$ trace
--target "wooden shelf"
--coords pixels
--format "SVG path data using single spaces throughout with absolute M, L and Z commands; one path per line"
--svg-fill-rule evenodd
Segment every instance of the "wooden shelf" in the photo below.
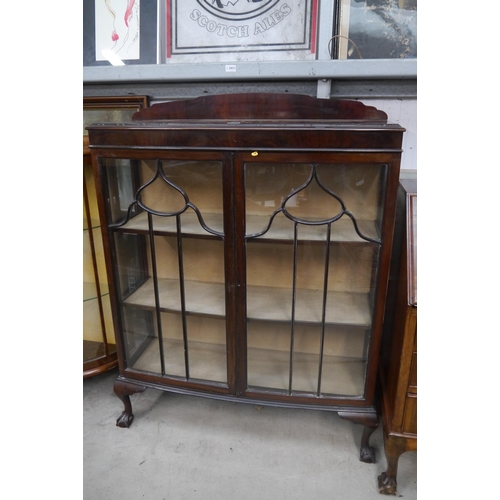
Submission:
M 195 314 L 216 317 L 225 317 L 225 300 L 224 285 L 220 283 L 206 283 L 191 281 L 185 281 L 186 310 L 188 314 Z M 181 312 L 180 293 L 180 284 L 179 280 L 171 279 L 159 279 L 158 281 L 160 308 L 161 312 Z M 125 300 L 124 304 L 152 310 L 156 307 L 153 280 L 151 277 L 147 282 L 138 289 Z
M 274 219 L 270 229 L 263 235 L 259 237 L 258 241 L 268 240 L 293 241 L 294 225 L 284 214 L 279 214 Z M 356 234 L 352 220 L 346 216 L 331 224 L 332 228 L 330 241 L 343 242 L 361 242 L 365 241 Z M 182 233 L 188 235 L 211 236 L 211 234 L 203 229 L 196 214 L 192 212 L 186 212 L 181 215 Z M 325 225 L 313 226 L 300 225 L 299 227 L 299 239 L 303 241 L 325 241 L 326 235 Z M 119 231 L 127 231 L 145 233 L 149 232 L 147 212 L 142 212 L 120 227 Z M 255 215 L 249 215 L 246 219 L 246 235 L 253 235 L 264 231 L 269 223 L 269 216 Z M 153 228 L 155 233 L 176 234 L 176 217 L 167 217 L 153 216 Z M 223 214 L 209 213 L 202 213 L 203 219 L 207 227 L 223 234 Z M 362 234 L 373 239 L 379 238 L 376 222 L 371 220 L 358 220 L 358 227 Z
M 83 282 L 83 302 L 87 301 L 97 299 L 97 291 L 96 286 L 94 282 Z M 109 295 L 109 289 L 107 283 L 100 283 L 101 297 Z
M 292 241 L 294 234 L 294 223 L 283 214 L 278 214 L 273 221 L 271 227 L 267 233 L 259 237 L 258 242 L 266 239 L 273 240 L 281 240 Z M 330 241 L 334 242 L 361 242 L 365 241 L 356 234 L 352 220 L 346 216 L 332 223 L 332 228 Z M 300 224 L 298 231 L 299 240 L 308 241 L 325 241 L 326 237 L 326 225 L 310 226 Z M 246 235 L 258 234 L 263 231 L 269 223 L 269 217 L 260 215 L 247 215 L 246 222 Z M 374 239 L 379 237 L 375 221 L 359 220 L 358 226 L 362 234 Z M 313 221 L 312 217 L 305 220 Z
M 248 348 L 248 382 L 250 387 L 258 387 L 286 391 L 289 383 L 289 352 L 255 348 Z M 321 393 L 354 396 L 362 396 L 364 388 L 365 364 L 363 360 L 334 356 L 323 356 L 323 367 Z M 190 378 L 227 383 L 226 348 L 225 344 L 212 344 L 204 342 L 189 342 Z M 313 354 L 294 352 L 292 391 L 317 392 L 319 356 Z M 185 377 L 184 348 L 182 340 L 163 339 L 166 375 Z M 159 340 L 155 338 L 132 367 L 134 369 L 159 374 L 161 370 L 159 347 Z
M 292 299 L 291 289 L 255 286 L 247 286 L 247 312 L 249 320 L 260 320 L 286 322 L 291 321 Z M 330 291 L 327 297 L 326 323 L 333 324 L 344 324 L 369 327 L 371 323 L 371 316 L 368 294 Z M 225 298 L 224 285 L 220 283 L 207 283 L 191 281 L 185 281 L 186 310 L 188 314 L 195 314 L 219 317 L 225 317 Z M 322 315 L 322 291 L 316 290 L 297 290 L 295 320 L 299 322 L 312 323 L 321 323 Z M 160 310 L 166 312 L 181 312 L 179 280 L 169 279 L 158 279 Z M 147 309 L 155 309 L 155 298 L 153 280 L 149 280 L 125 300 L 124 304 Z
M 192 378 L 227 383 L 226 350 L 225 345 L 189 341 L 189 347 L 190 377 Z M 186 374 L 184 360 L 184 345 L 182 340 L 163 339 L 163 347 L 165 359 L 165 368 L 166 374 L 178 377 L 185 377 Z M 161 368 L 159 346 L 158 338 L 154 338 L 144 352 L 134 364 L 132 368 L 153 373 L 161 373 Z
M 105 346 L 104 342 L 91 341 L 87 340 L 83 340 L 83 362 L 88 361 L 95 359 L 104 357 L 106 355 L 105 350 Z M 109 350 L 110 354 L 116 353 L 116 344 L 109 344 Z M 115 364 L 116 366 L 116 359 Z
M 288 390 L 289 382 L 289 370 L 290 360 L 289 352 L 273 350 L 249 348 L 248 353 L 248 386 L 253 387 L 259 387 Z M 323 356 L 321 393 L 354 396 L 362 396 L 364 389 L 364 380 L 365 362 L 359 359 L 344 358 L 336 356 Z M 294 352 L 293 364 L 292 391 L 304 391 L 310 393 L 316 393 L 317 389 L 319 360 L 319 355 L 299 352 Z
M 187 212 L 181 215 L 182 232 L 186 235 L 209 236 L 213 236 L 202 227 L 197 216 L 194 212 Z M 149 232 L 148 221 L 148 217 L 146 212 L 142 212 L 134 217 L 118 229 L 122 231 L 127 231 L 145 233 Z M 177 234 L 176 221 L 176 217 L 162 217 L 153 215 L 153 227 L 155 234 L 161 233 L 170 234 Z M 223 233 L 223 218 L 222 214 L 214 213 L 204 213 L 203 218 L 204 222 L 209 228 L 218 232 Z
M 95 218 L 91 219 L 91 226 L 89 226 L 93 229 L 100 229 L 101 225 L 101 223 L 99 219 L 93 219 Z M 88 231 L 89 229 L 89 227 L 87 219 L 84 218 L 83 221 L 83 229 L 84 231 Z

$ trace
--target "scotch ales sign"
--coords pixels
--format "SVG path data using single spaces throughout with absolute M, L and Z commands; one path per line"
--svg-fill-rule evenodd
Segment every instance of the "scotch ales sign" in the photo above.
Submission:
M 167 60 L 178 62 L 211 62 L 226 61 L 295 60 L 314 59 L 316 34 L 317 0 L 170 0 L 167 4 Z

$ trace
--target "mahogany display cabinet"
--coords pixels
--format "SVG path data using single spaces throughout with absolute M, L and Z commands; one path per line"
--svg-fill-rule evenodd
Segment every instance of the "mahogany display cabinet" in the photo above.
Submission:
M 384 436 L 384 445 L 387 464 L 387 469 L 378 478 L 379 491 L 384 494 L 396 495 L 398 462 L 402 453 L 417 450 L 417 182 L 415 178 L 401 179 L 398 196 L 396 223 L 391 268 L 388 291 L 386 319 L 384 325 L 380 365 L 380 399 Z
M 84 135 L 83 140 L 83 378 L 93 376 L 116 367 L 118 362 L 114 337 L 111 312 L 102 243 L 101 228 L 98 212 L 95 186 L 90 153 L 88 145 L 88 137 Z
M 114 121 L 132 118 L 132 114 L 150 104 L 147 96 L 111 96 L 109 97 L 83 97 L 83 104 L 83 374 L 84 378 L 94 376 L 116 367 L 118 363 L 105 264 L 103 248 L 101 221 L 99 215 L 94 178 L 86 126 L 95 121 Z
M 364 425 L 360 458 L 368 463 L 375 460 L 368 438 L 379 425 L 374 398 L 391 251 L 399 173 L 403 127 L 387 123 L 386 113 L 356 101 L 324 100 L 299 95 L 254 93 L 211 96 L 154 105 L 135 114 L 131 123 L 93 124 L 88 128 L 101 217 L 105 222 L 104 246 L 119 360 L 119 375 L 113 388 L 125 407 L 116 424 L 127 428 L 133 419 L 130 395 L 148 388 L 256 404 L 335 411 L 342 418 Z

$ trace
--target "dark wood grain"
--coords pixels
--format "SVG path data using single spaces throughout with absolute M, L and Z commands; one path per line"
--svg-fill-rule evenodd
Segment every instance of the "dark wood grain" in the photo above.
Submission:
M 194 120 L 210 120 L 216 117 L 221 119 L 284 120 L 307 120 L 312 119 L 335 120 L 366 120 L 383 122 L 387 120 L 386 113 L 358 101 L 346 100 L 340 100 L 316 99 L 306 95 L 257 93 L 237 93 L 208 96 L 204 96 L 193 99 L 156 104 L 138 112 L 133 116 L 133 120 L 162 120 L 171 119 Z

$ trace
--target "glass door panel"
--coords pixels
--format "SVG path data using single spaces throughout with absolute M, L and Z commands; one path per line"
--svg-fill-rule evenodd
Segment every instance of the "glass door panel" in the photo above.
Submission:
M 254 390 L 276 390 L 291 394 L 359 396 L 363 396 L 368 344 L 370 336 L 380 245 L 380 234 L 386 167 L 382 165 L 336 164 L 280 164 L 246 163 L 245 169 L 246 211 L 246 269 L 248 386 Z
M 83 352 L 84 376 L 89 376 L 97 373 L 97 369 L 105 365 L 111 367 L 116 366 L 116 348 L 111 313 L 106 271 L 105 267 L 102 236 L 92 166 L 89 161 L 84 161 L 83 190 Z
M 224 238 L 222 196 L 222 161 L 183 161 L 163 160 L 128 162 L 129 171 L 124 174 L 126 181 L 115 179 L 125 170 L 116 166 L 126 164 L 127 160 L 108 160 L 104 162 L 110 201 L 119 185 L 126 186 L 125 194 L 129 193 L 128 206 L 112 209 L 110 204 L 111 220 L 118 222 L 110 225 L 115 255 L 117 284 L 126 344 L 129 348 L 126 354 L 127 367 L 134 369 L 172 377 L 227 383 L 225 290 L 224 279 Z

